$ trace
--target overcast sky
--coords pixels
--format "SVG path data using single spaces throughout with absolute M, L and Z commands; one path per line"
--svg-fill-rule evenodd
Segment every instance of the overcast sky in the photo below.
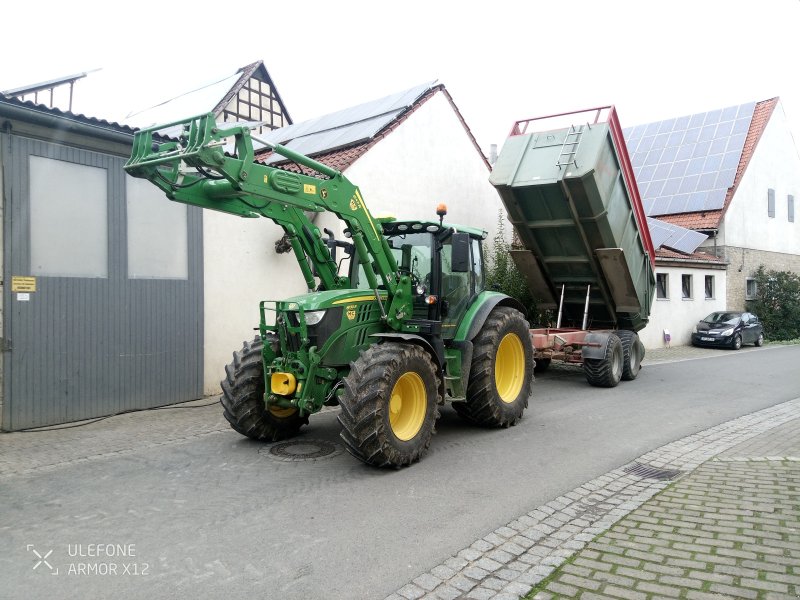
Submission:
M 390 2 L 305 0 L 276 2 L 243 0 L 226 2 L 147 0 L 108 4 L 42 1 L 6 3 L 3 9 L 3 54 L 0 60 L 0 90 L 101 67 L 76 86 L 75 112 L 112 120 L 218 78 L 258 59 L 263 59 L 295 123 L 437 79 L 446 86 L 485 151 L 492 142 L 501 145 L 514 120 L 614 103 L 625 126 L 780 96 L 797 143 L 800 139 L 800 0 L 613 0 L 449 2 L 407 0 Z

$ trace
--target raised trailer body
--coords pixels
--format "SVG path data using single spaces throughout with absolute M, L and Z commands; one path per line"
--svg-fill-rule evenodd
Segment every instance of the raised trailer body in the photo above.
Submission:
M 637 348 L 623 348 L 626 361 L 641 345 L 635 333 L 647 325 L 655 288 L 654 252 L 633 171 L 614 106 L 609 106 L 516 122 L 499 155 L 490 178 L 500 195 L 521 246 L 512 250 L 511 255 L 543 309 L 559 309 L 556 329 L 535 329 L 530 332 L 539 361 L 560 359 L 577 364 L 606 350 L 612 334 Z

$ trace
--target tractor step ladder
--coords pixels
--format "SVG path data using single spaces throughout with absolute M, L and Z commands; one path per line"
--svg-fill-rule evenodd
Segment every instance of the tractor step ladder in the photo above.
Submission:
M 573 163 L 577 169 L 576 155 L 584 129 L 584 125 L 580 125 L 577 129 L 574 125 L 571 125 L 565 137 L 557 163 L 559 170 Z

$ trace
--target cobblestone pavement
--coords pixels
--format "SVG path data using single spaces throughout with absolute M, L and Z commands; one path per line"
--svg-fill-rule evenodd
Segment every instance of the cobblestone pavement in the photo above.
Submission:
M 546 600 L 553 598 L 608 599 L 705 598 L 800 598 L 800 398 L 736 419 L 648 452 L 632 463 L 589 482 L 492 532 L 400 589 L 386 600 L 483 599 L 509 600 L 524 597 Z
M 197 437 L 228 431 L 230 427 L 223 417 L 219 402 L 214 397 L 186 403 L 176 406 L 124 414 L 95 421 L 91 420 L 78 424 L 26 431 L 0 434 L 0 477 L 58 468 L 72 463 L 90 461 L 113 455 L 125 455 L 151 447 L 180 443 Z

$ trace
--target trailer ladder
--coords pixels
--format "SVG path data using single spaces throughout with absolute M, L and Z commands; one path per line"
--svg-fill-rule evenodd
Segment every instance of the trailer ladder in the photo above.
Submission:
M 557 163 L 559 170 L 563 167 L 574 163 L 577 169 L 576 155 L 584 129 L 584 125 L 580 125 L 577 129 L 574 125 L 571 125 L 565 137 Z

